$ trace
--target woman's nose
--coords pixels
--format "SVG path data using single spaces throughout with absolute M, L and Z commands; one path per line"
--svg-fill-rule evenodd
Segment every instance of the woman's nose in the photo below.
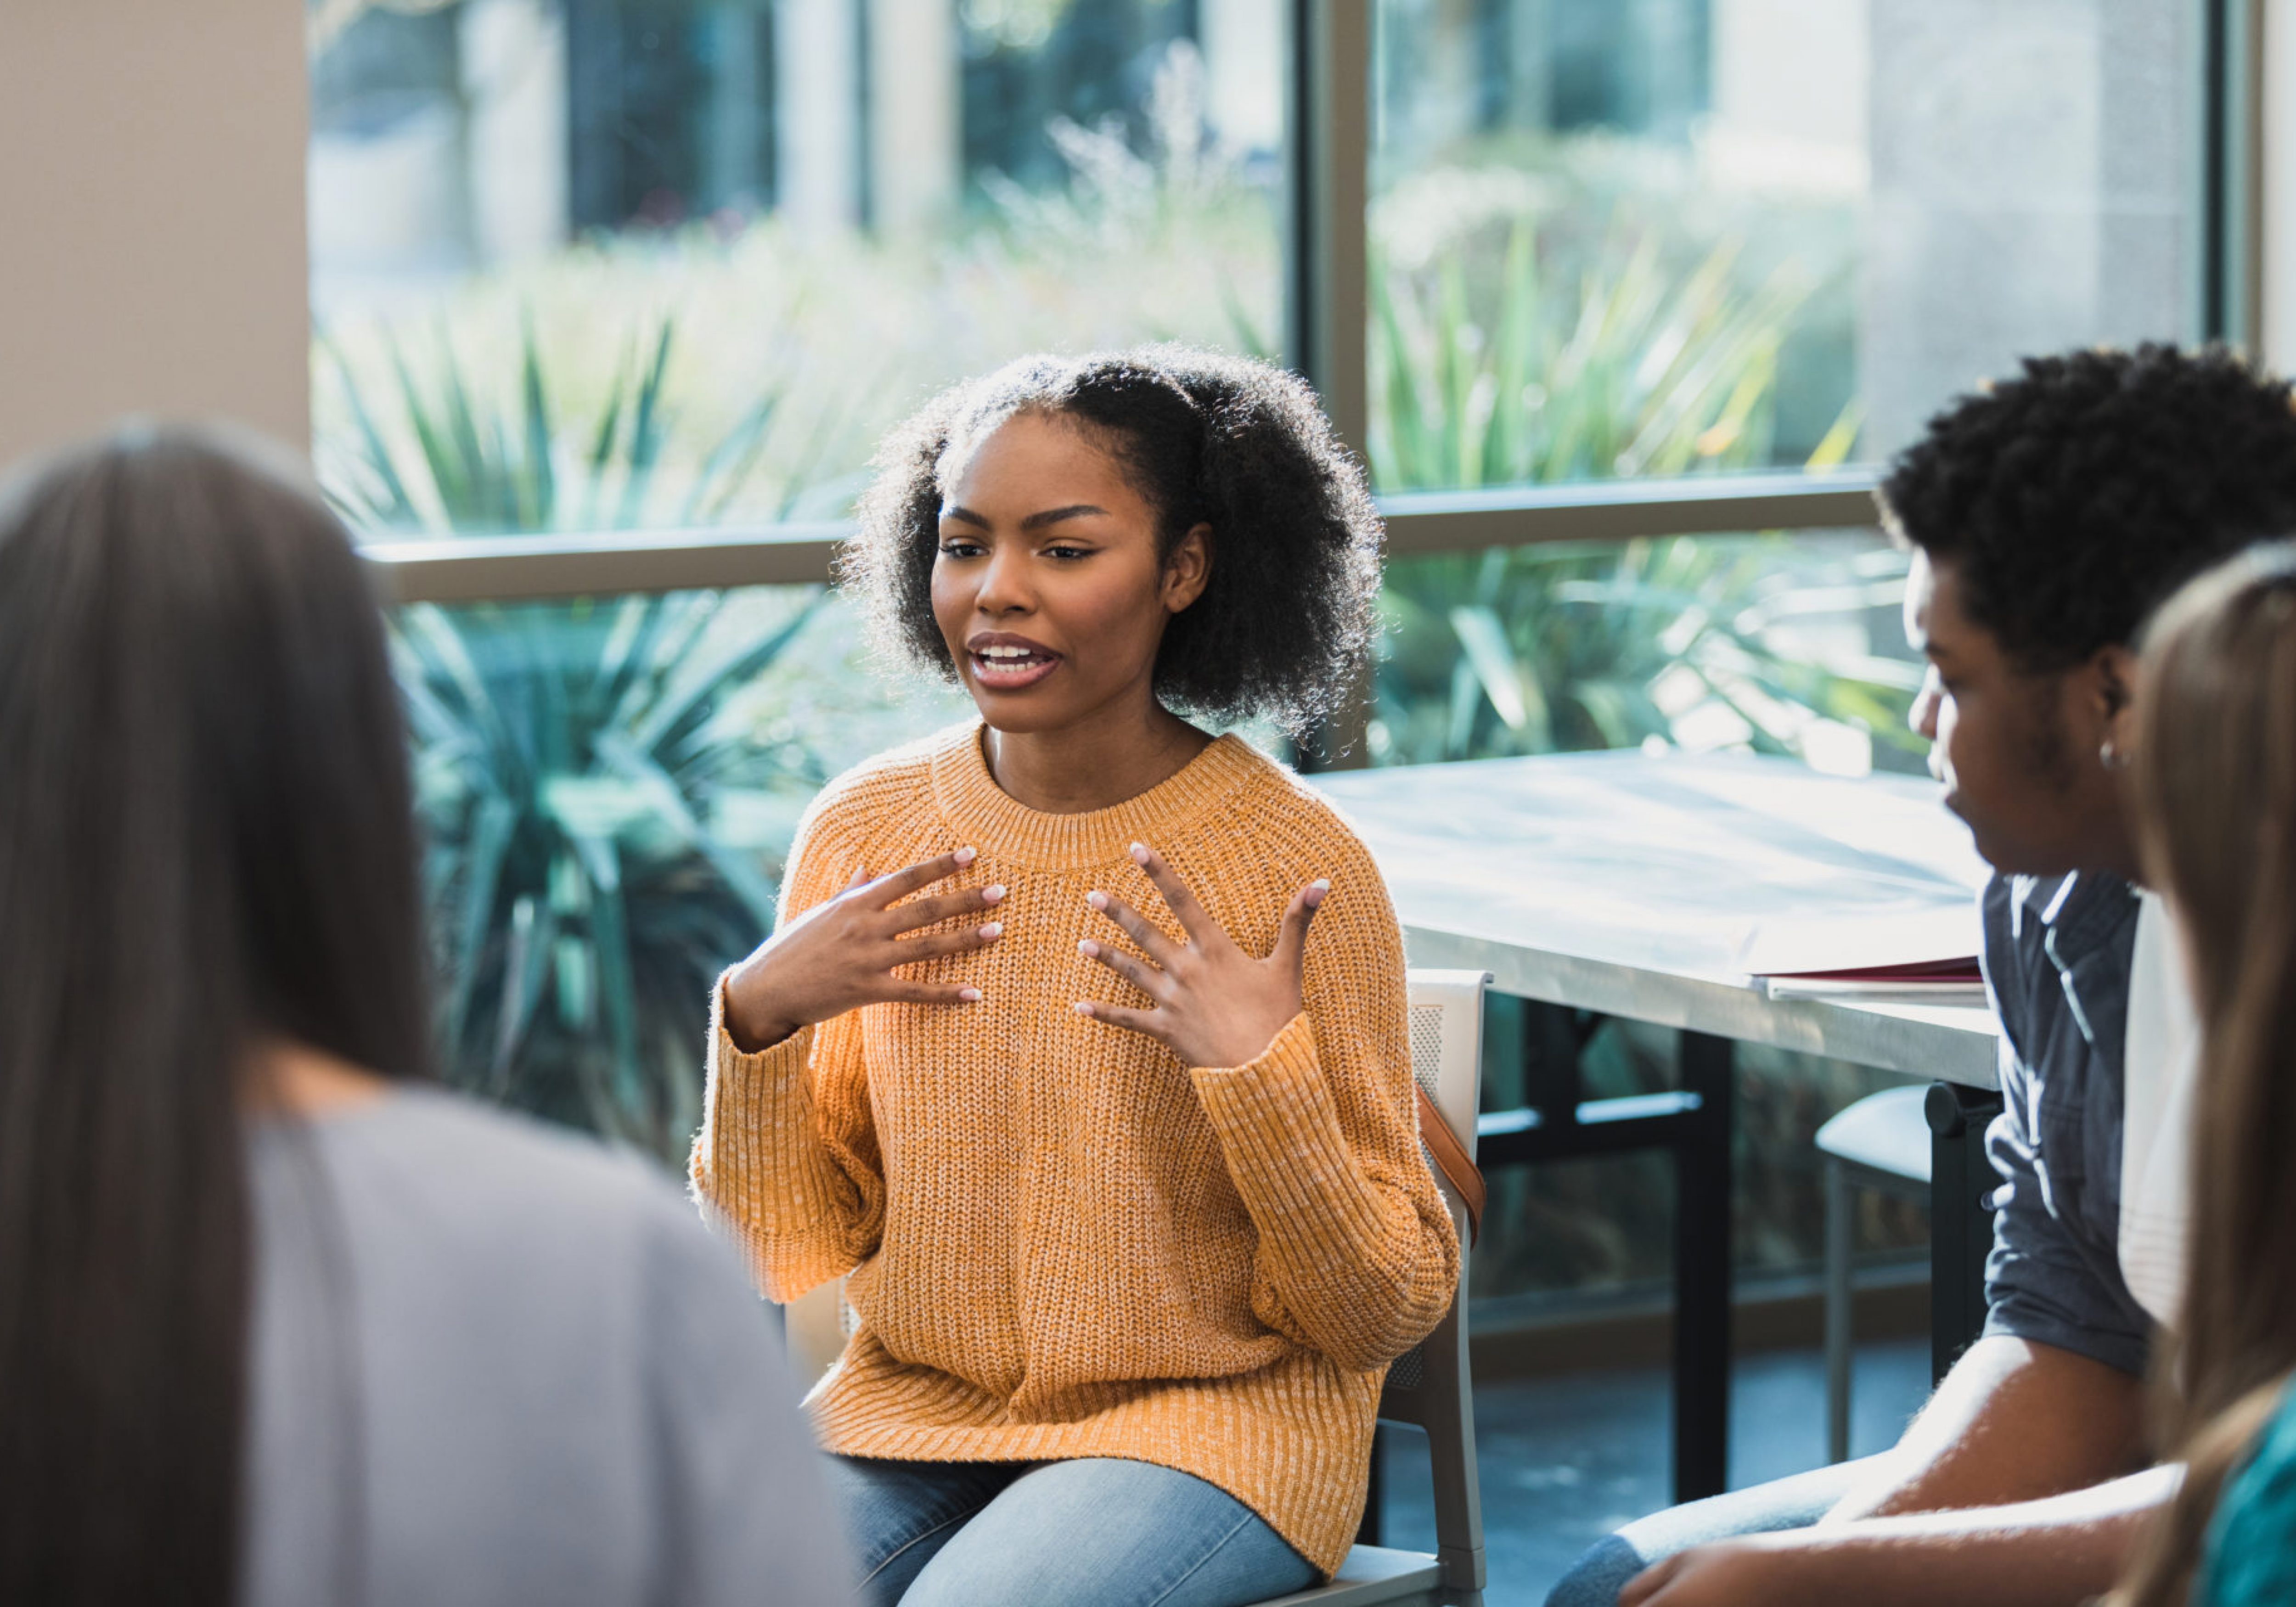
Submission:
M 975 597 L 976 608 L 983 612 L 996 615 L 1027 611 L 1029 596 L 1021 563 L 1010 554 L 993 552 L 987 561 Z

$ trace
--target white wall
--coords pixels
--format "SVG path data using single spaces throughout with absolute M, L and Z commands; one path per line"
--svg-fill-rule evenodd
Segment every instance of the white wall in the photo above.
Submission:
M 308 439 L 308 347 L 303 188 L 308 97 L 300 4 L 291 0 L 10 0 L 0 7 L 0 460 L 79 437 L 125 414 L 233 416 L 306 450 Z

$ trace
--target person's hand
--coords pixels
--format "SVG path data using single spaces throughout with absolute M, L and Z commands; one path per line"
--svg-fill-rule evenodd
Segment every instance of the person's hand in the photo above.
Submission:
M 1699 1546 L 1652 1565 L 1627 1584 L 1618 1595 L 1618 1607 L 1792 1607 L 1805 1598 L 1800 1564 L 1811 1554 L 1794 1534 L 1749 1537 Z
M 1086 939 L 1079 950 L 1148 995 L 1154 1006 L 1143 1010 L 1081 1000 L 1074 1006 L 1081 1014 L 1157 1039 L 1191 1067 L 1239 1067 L 1259 1057 L 1301 1009 L 1304 947 L 1309 923 L 1330 884 L 1318 880 L 1295 895 L 1284 912 L 1273 952 L 1262 960 L 1240 948 L 1202 907 L 1185 881 L 1153 851 L 1136 842 L 1130 849 L 1187 935 L 1185 943 L 1177 942 L 1121 900 L 1098 890 L 1086 895 L 1087 903 L 1128 934 L 1149 959 L 1148 964 L 1104 943 Z
M 891 974 L 901 966 L 984 947 L 1002 935 L 1002 924 L 994 922 L 911 939 L 904 935 L 996 904 L 1006 890 L 999 884 L 896 904 L 973 863 L 975 850 L 964 849 L 871 881 L 862 871 L 842 893 L 814 907 L 779 931 L 731 973 L 726 984 L 726 1025 L 737 1045 L 753 1054 L 803 1028 L 867 1004 L 887 1001 L 955 1005 L 980 999 L 979 988 L 958 983 L 926 983 Z

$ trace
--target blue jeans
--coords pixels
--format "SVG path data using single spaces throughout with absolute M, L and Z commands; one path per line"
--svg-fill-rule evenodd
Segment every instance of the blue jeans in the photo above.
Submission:
M 1768 1483 L 1669 1509 L 1630 1523 L 1586 1552 L 1546 1597 L 1546 1607 L 1615 1607 L 1619 1591 L 1644 1568 L 1698 1546 L 1735 1537 L 1813 1526 L 1848 1493 L 1853 1482 L 1871 1469 L 1868 1463 L 1856 1462 L 1828 1466 Z
M 1226 1492 L 1192 1475 L 1142 1462 L 1089 1458 L 1042 1464 L 939 1464 L 832 1456 L 831 1480 L 853 1529 L 866 1601 L 880 1607 L 1242 1607 L 1308 1587 L 1320 1577 L 1267 1523 Z

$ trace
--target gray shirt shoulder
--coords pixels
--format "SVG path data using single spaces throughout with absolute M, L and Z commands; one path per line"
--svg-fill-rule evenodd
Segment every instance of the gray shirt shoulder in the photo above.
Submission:
M 812 1603 L 843 1599 L 846 1557 L 773 1322 L 732 1256 L 668 1179 L 640 1160 L 437 1091 L 415 1089 L 311 1123 L 266 1125 L 250 1144 L 256 1251 L 243 1602 L 258 1607 L 346 1600 L 371 1607 Z
M 1995 1193 L 1994 1242 L 1985 1270 L 1988 1313 L 1984 1332 L 2045 1342 L 2139 1376 L 2146 1370 L 2151 1320 L 2127 1287 L 2118 1254 L 2124 1111 L 2123 1053 L 2138 898 L 2127 881 L 2084 872 L 2062 879 L 1995 878 L 1983 895 L 1984 970 L 2003 1030 L 1999 1074 L 2004 1109 L 1987 1131 L 1987 1151 L 2003 1182 Z

